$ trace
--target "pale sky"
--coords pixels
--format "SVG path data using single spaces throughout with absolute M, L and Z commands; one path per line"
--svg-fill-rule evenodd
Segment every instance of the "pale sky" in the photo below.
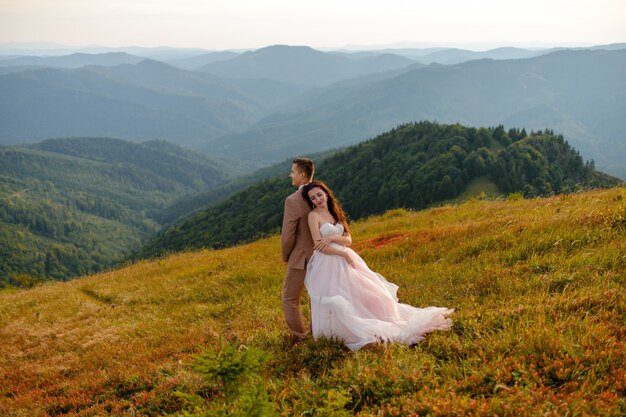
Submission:
M 458 46 L 483 44 L 485 48 L 499 46 L 582 46 L 626 42 L 626 0 L 307 0 L 15 0 L 0 0 L 0 43 L 46 41 L 75 46 L 96 45 L 113 47 L 130 46 L 158 46 L 191 47 L 215 50 L 257 48 L 273 44 L 306 45 L 318 48 L 352 45 L 386 45 L 407 42 L 428 46 Z

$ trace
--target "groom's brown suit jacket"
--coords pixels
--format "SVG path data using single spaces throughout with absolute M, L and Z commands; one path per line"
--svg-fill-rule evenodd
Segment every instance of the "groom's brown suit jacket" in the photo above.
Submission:
M 283 261 L 287 262 L 287 267 L 291 269 L 305 269 L 309 259 L 312 255 L 314 246 L 310 231 L 308 224 L 308 214 L 312 209 L 303 198 L 300 188 L 285 200 L 284 213 L 281 234 L 281 248 Z

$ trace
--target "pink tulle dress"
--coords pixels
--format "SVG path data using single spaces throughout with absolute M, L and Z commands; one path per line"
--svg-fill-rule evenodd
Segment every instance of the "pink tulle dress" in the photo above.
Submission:
M 350 266 L 344 258 L 336 255 L 329 255 L 316 251 L 308 264 L 305 283 L 311 302 L 311 320 L 312 334 L 315 339 L 322 337 L 337 338 L 343 341 L 348 348 L 355 351 L 370 343 L 393 342 L 411 345 L 423 340 L 427 333 L 437 330 L 448 330 L 452 324 L 451 319 L 446 317 L 455 310 L 439 307 L 418 308 L 405 304 L 399 303 L 396 294 L 399 286 L 389 282 L 381 275 L 370 270 L 364 261 L 351 248 L 345 248 L 350 254 L 356 265 L 356 269 Z M 320 228 L 320 236 L 342 235 L 344 230 L 342 224 L 325 223 Z M 343 246 L 333 243 L 334 247 L 343 248 Z

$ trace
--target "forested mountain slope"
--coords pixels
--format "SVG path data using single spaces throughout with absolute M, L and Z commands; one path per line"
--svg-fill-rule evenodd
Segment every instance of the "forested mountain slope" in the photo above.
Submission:
M 507 132 L 502 126 L 489 129 L 421 122 L 401 126 L 376 138 L 340 151 L 318 164 L 315 177 L 328 183 L 342 203 L 351 218 L 356 219 L 399 207 L 421 209 L 458 196 L 476 181 L 482 181 L 488 188 L 474 192 L 497 190 L 498 195 L 519 192 L 527 196 L 545 195 L 575 191 L 581 187 L 617 185 L 618 180 L 595 171 L 562 137 L 551 132 L 535 132 L 528 136 L 524 130 L 512 129 Z M 170 251 L 179 251 L 187 248 L 222 247 L 247 241 L 277 231 L 281 222 L 284 200 L 293 190 L 286 176 L 282 178 L 269 179 L 249 187 L 226 200 L 168 228 L 138 252 L 134 257 L 151 257 Z
M 6 284 L 17 276 L 26 274 L 36 279 L 65 279 L 99 270 L 126 255 L 144 239 L 156 232 L 161 227 L 154 219 L 158 211 L 182 195 L 191 194 L 220 184 L 231 178 L 224 161 L 215 161 L 167 143 L 156 141 L 140 144 L 105 138 L 72 138 L 50 140 L 28 147 L 0 147 L 0 285 Z
M 261 181 L 273 178 L 280 177 L 287 178 L 292 164 L 292 157 L 279 163 L 274 164 L 237 177 L 225 183 L 207 190 L 191 195 L 187 195 L 180 198 L 167 207 L 159 211 L 155 219 L 160 223 L 166 225 L 186 217 L 195 212 L 216 204 L 226 199 L 251 185 Z M 339 151 L 339 149 L 333 149 L 326 151 L 308 155 L 316 161 L 320 162 Z

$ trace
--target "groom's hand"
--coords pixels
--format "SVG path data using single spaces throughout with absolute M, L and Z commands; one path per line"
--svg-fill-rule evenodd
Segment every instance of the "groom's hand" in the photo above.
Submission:
M 327 247 L 333 241 L 331 236 L 327 236 L 323 238 L 315 245 L 314 250 L 321 251 Z

